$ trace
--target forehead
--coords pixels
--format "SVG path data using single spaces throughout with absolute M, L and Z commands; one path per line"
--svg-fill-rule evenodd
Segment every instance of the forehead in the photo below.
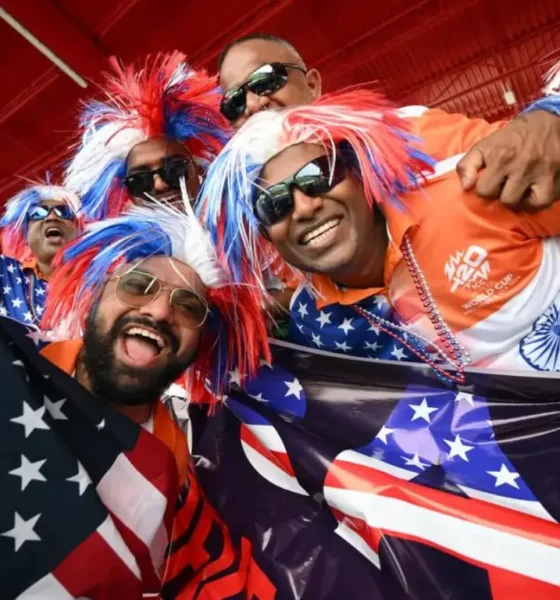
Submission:
M 66 204 L 63 200 L 57 199 L 46 199 L 39 202 L 39 206 L 44 206 L 48 207 L 65 205 Z
M 163 281 L 171 286 L 180 288 L 185 287 L 191 288 L 200 295 L 205 295 L 205 288 L 202 282 L 194 270 L 184 263 L 168 257 L 159 256 L 131 262 L 124 265 L 119 269 L 118 274 L 123 274 L 134 269 L 154 276 Z
M 128 170 L 142 168 L 156 168 L 162 165 L 163 159 L 167 156 L 177 155 L 191 157 L 185 146 L 176 140 L 171 141 L 164 138 L 151 138 L 134 146 L 127 156 L 126 164 Z
M 275 183 L 284 179 L 292 175 L 307 163 L 322 155 L 326 154 L 327 150 L 322 145 L 301 143 L 287 148 L 269 160 L 264 167 L 261 173 L 261 180 L 271 183 Z
M 220 71 L 220 83 L 224 92 L 235 86 L 242 84 L 253 71 L 264 64 L 274 62 L 295 62 L 299 63 L 299 59 L 285 46 L 276 42 L 265 40 L 248 40 L 233 47 L 227 54 Z

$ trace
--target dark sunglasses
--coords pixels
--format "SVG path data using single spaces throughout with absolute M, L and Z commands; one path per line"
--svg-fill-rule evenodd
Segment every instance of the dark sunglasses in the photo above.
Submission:
M 188 177 L 188 165 L 191 159 L 184 157 L 172 156 L 174 157 L 165 157 L 162 166 L 156 169 L 149 171 L 139 171 L 126 176 L 124 183 L 130 195 L 139 198 L 145 198 L 145 194 L 153 194 L 154 190 L 154 178 L 156 174 L 172 189 L 180 189 L 180 180 L 183 176 L 187 181 Z
M 226 119 L 231 122 L 235 121 L 245 112 L 247 104 L 247 91 L 259 96 L 267 96 L 276 92 L 285 86 L 288 81 L 288 68 L 296 69 L 305 74 L 306 70 L 302 67 L 296 64 L 275 62 L 263 65 L 254 71 L 243 84 L 232 89 L 225 93 L 221 101 L 220 110 Z
M 293 175 L 273 185 L 265 190 L 260 191 L 256 197 L 254 205 L 254 214 L 261 224 L 269 226 L 282 220 L 292 212 L 294 205 L 293 188 L 296 187 L 309 197 L 317 197 L 328 192 L 344 180 L 346 171 L 343 161 L 338 156 L 333 165 L 331 160 L 326 154 L 311 161 L 303 166 Z
M 56 206 L 38 206 L 34 208 L 29 212 L 28 219 L 31 221 L 38 221 L 46 219 L 52 211 L 57 218 L 67 220 L 74 220 L 76 216 L 73 210 L 68 205 L 58 205 Z
M 205 301 L 191 290 L 184 288 L 174 288 L 150 274 L 139 271 L 133 270 L 114 277 L 116 281 L 115 294 L 120 301 L 127 306 L 134 308 L 139 308 L 148 305 L 154 301 L 165 288 L 170 290 L 169 302 L 171 306 L 177 309 L 188 327 L 195 328 L 201 327 L 207 318 L 209 308 Z

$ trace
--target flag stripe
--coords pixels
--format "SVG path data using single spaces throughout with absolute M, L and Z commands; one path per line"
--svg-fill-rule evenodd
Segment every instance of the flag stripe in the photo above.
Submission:
M 18 596 L 18 600 L 37 600 L 41 599 L 56 600 L 75 600 L 75 598 L 60 582 L 56 577 L 49 573 L 44 577 L 36 582 L 24 592 Z

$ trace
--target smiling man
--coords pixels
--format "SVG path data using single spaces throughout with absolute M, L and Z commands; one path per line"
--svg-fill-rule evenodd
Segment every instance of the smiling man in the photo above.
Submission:
M 398 117 L 384 98 L 364 89 L 323 98 L 312 105 L 255 114 L 227 145 L 210 170 L 204 185 L 200 211 L 240 280 L 253 272 L 262 287 L 262 256 L 268 243 L 271 261 L 280 257 L 303 277 L 291 303 L 292 341 L 312 347 L 378 359 L 425 361 L 444 377 L 441 363 L 450 363 L 459 370 L 458 381 L 468 363 L 499 368 L 559 370 L 560 246 L 560 202 L 538 213 L 512 212 L 500 203 L 489 204 L 472 192 L 463 192 L 453 171 L 456 159 L 436 163 L 419 149 L 418 142 L 407 131 L 407 122 Z
M 93 221 L 119 215 L 133 204 L 150 204 L 155 200 L 172 204 L 181 204 L 179 180 L 185 177 L 190 198 L 194 198 L 198 192 L 200 178 L 225 142 L 229 126 L 219 112 L 219 92 L 215 77 L 209 77 L 204 70 L 195 71 L 185 62 L 185 56 L 179 51 L 147 58 L 142 65 L 122 65 L 112 58 L 113 73 L 107 74 L 103 100 L 93 99 L 83 111 L 81 122 L 81 142 L 66 171 L 65 184 L 81 197 L 86 218 Z
M 71 323 L 68 330 L 69 341 L 54 342 L 43 350 L 44 355 L 62 369 L 71 374 L 101 402 L 112 406 L 160 438 L 174 451 L 184 481 L 187 463 L 185 436 L 172 422 L 166 407 L 160 400 L 165 389 L 182 378 L 192 402 L 206 402 L 220 395 L 229 371 L 237 369 L 242 377 L 257 370 L 260 356 L 267 356 L 266 332 L 261 318 L 258 297 L 247 287 L 234 285 L 221 267 L 208 237 L 194 218 L 171 208 L 160 206 L 155 208 L 137 207 L 128 214 L 91 225 L 85 234 L 64 250 L 60 266 L 51 282 L 44 322 L 45 327 L 53 327 L 62 321 Z
M 0 307 L 0 316 L 8 316 L 29 325 L 38 326 L 44 309 L 46 287 L 53 270 L 52 263 L 57 252 L 67 243 L 73 240 L 80 228 L 77 212 L 80 205 L 78 198 L 66 189 L 58 186 L 50 185 L 34 185 L 27 188 L 8 201 L 0 224 L 2 231 L 1 237 L 2 251 L 0 258 L 0 273 L 3 303 Z

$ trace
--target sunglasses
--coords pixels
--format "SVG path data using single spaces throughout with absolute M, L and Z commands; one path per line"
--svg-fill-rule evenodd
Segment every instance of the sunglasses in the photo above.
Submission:
M 345 179 L 346 171 L 343 161 L 338 156 L 333 164 L 328 156 L 324 155 L 309 162 L 299 169 L 294 175 L 259 192 L 254 202 L 254 213 L 259 222 L 265 226 L 269 226 L 282 220 L 292 212 L 294 206 L 293 187 L 297 188 L 306 195 L 313 198 L 328 192 Z
M 170 305 L 178 310 L 185 324 L 191 328 L 199 328 L 205 323 L 209 310 L 208 305 L 195 293 L 191 290 L 183 288 L 174 288 L 166 284 L 153 275 L 139 271 L 133 270 L 113 278 L 116 282 L 115 293 L 117 298 L 124 304 L 132 308 L 144 307 L 155 301 L 163 289 L 171 290 L 169 299 Z
M 302 67 L 296 64 L 275 62 L 263 65 L 254 71 L 248 78 L 246 82 L 226 92 L 221 101 L 220 110 L 224 117 L 229 121 L 233 123 L 245 112 L 247 105 L 247 91 L 259 96 L 268 96 L 276 92 L 285 86 L 288 81 L 288 68 L 296 69 L 305 74 L 307 71 Z
M 153 195 L 154 189 L 154 178 L 156 174 L 172 189 L 180 189 L 180 182 L 181 178 L 188 179 L 188 166 L 191 160 L 185 157 L 172 156 L 164 158 L 162 167 L 149 171 L 139 171 L 126 176 L 124 180 L 124 184 L 128 192 L 132 197 L 145 198 L 146 194 Z
M 76 216 L 73 210 L 68 205 L 58 205 L 56 206 L 38 206 L 34 208 L 29 212 L 28 217 L 29 221 L 40 221 L 46 219 L 52 211 L 57 218 L 67 220 L 74 220 Z

